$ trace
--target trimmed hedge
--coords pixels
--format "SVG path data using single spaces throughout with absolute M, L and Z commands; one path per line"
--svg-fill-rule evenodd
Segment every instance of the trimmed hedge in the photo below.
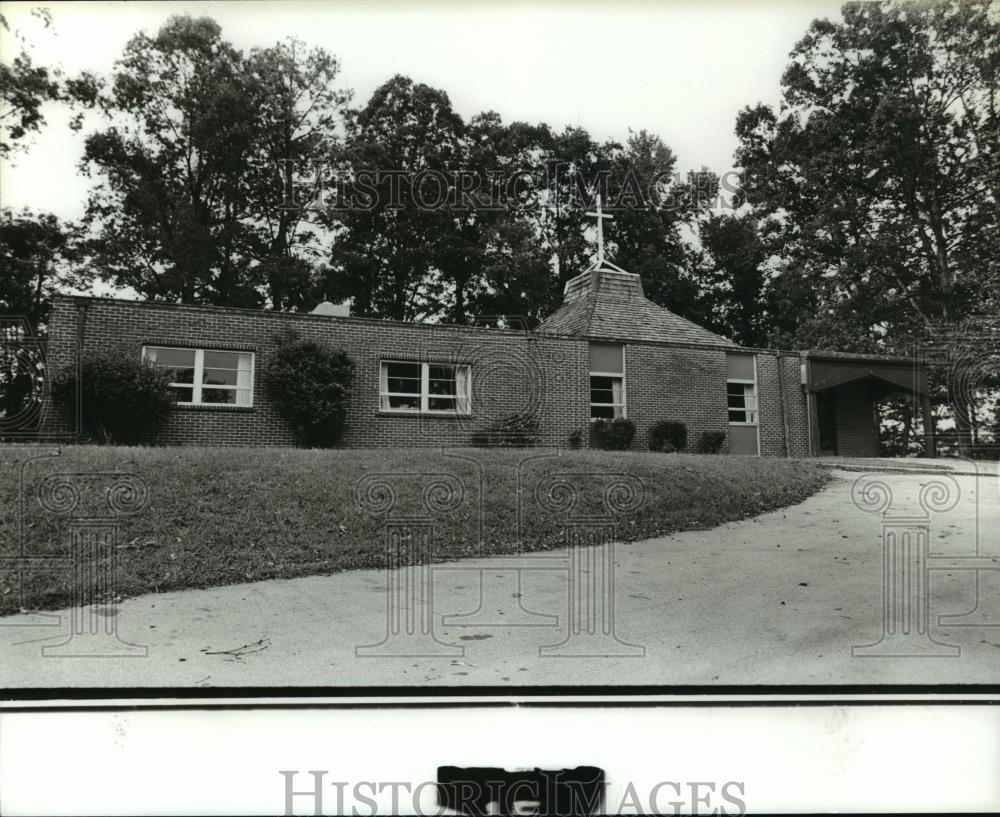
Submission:
M 590 447 L 596 449 L 622 451 L 630 449 L 635 433 L 635 425 L 631 420 L 624 418 L 617 418 L 611 421 L 604 419 L 595 420 L 591 423 L 590 432 Z
M 309 447 L 332 447 L 338 442 L 343 431 L 355 364 L 344 351 L 327 349 L 314 342 L 300 340 L 294 332 L 286 332 L 277 337 L 278 349 L 266 372 L 264 384 L 269 397 L 274 402 L 279 414 L 290 424 L 298 444 Z
M 707 431 L 702 433 L 696 447 L 696 452 L 700 454 L 716 454 L 720 453 L 725 442 L 726 436 L 726 432 L 722 431 Z
M 664 420 L 653 424 L 649 432 L 649 450 L 654 451 L 671 453 L 684 450 L 687 444 L 687 427 L 682 421 Z
M 78 380 L 75 372 L 54 380 L 52 387 L 53 396 L 71 412 L 75 412 L 79 401 L 83 435 L 88 439 L 103 443 L 132 443 L 144 440 L 153 434 L 170 412 L 174 398 L 170 385 L 171 372 L 136 356 L 118 353 L 92 355 L 82 361 Z

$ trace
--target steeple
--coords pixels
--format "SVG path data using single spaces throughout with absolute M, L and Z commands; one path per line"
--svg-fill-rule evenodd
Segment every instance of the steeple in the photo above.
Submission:
M 607 260 L 604 247 L 603 221 L 613 217 L 603 212 L 601 197 L 597 194 L 595 211 L 585 213 L 597 219 L 597 257 L 592 265 L 565 283 L 563 305 L 540 324 L 536 332 L 579 336 L 599 340 L 625 342 L 636 340 L 728 347 L 735 347 L 732 342 L 693 323 L 648 300 L 645 296 L 639 275 L 628 272 Z
M 585 213 L 586 216 L 595 217 L 597 225 L 597 257 L 595 262 L 588 268 L 587 272 L 605 269 L 613 270 L 618 272 L 625 273 L 626 271 L 606 259 L 604 249 L 603 221 L 607 219 L 613 219 L 614 216 L 604 213 L 602 209 L 602 198 L 599 192 L 595 195 L 595 211 L 589 211 Z

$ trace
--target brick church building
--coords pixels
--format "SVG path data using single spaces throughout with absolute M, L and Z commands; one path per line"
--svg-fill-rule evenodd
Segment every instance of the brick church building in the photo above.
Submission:
M 645 299 L 640 277 L 615 267 L 599 251 L 597 263 L 565 284 L 563 305 L 532 331 L 378 320 L 350 316 L 345 309 L 325 303 L 309 314 L 57 295 L 50 316 L 47 350 L 50 372 L 58 372 L 95 353 L 117 349 L 171 370 L 176 406 L 150 443 L 216 445 L 293 445 L 293 433 L 269 401 L 261 380 L 282 330 L 293 329 L 301 338 L 346 351 L 356 364 L 343 447 L 468 446 L 477 431 L 512 413 L 526 413 L 538 419 L 540 445 L 565 447 L 573 431 L 586 430 L 593 419 L 627 417 L 636 424 L 633 450 L 647 449 L 650 425 L 665 419 L 687 424 L 689 445 L 707 431 L 725 432 L 724 453 L 799 458 L 830 454 L 865 457 L 878 455 L 877 400 L 892 392 L 908 392 L 928 410 L 923 374 L 910 359 L 811 351 L 799 352 L 741 347 Z M 73 419 L 55 410 L 46 421 L 50 432 L 73 435 Z

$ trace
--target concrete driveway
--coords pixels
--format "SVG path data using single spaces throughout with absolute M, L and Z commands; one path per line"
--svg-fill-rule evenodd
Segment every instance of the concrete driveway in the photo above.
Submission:
M 879 513 L 877 486 L 866 494 L 873 510 L 861 510 L 852 499 L 852 487 L 862 473 L 838 471 L 828 488 L 797 506 L 707 531 L 685 533 L 629 544 L 577 549 L 574 562 L 567 551 L 451 563 L 392 575 L 397 606 L 388 604 L 386 572 L 365 571 L 146 596 L 122 602 L 114 619 L 120 640 L 145 647 L 146 656 L 115 657 L 123 648 L 111 637 L 79 636 L 63 652 L 97 651 L 98 657 L 43 656 L 41 647 L 65 641 L 70 618 L 66 610 L 52 627 L 28 627 L 28 616 L 0 618 L 0 685 L 7 687 L 117 686 L 570 685 L 587 684 L 726 685 L 763 684 L 997 683 L 1000 679 L 1000 569 L 1000 498 L 1000 481 L 994 475 L 949 477 L 952 499 L 920 491 L 938 476 L 916 473 L 876 475 L 894 496 L 885 518 Z M 883 536 L 917 535 L 919 515 L 928 516 L 930 559 L 927 633 L 903 633 L 901 615 L 919 627 L 920 585 L 884 618 Z M 398 637 L 387 640 L 390 614 L 400 623 Z M 852 655 L 852 647 L 878 643 L 880 647 Z M 893 574 L 907 557 L 900 549 Z M 433 615 L 425 596 L 433 589 Z M 882 637 L 895 619 L 896 633 Z

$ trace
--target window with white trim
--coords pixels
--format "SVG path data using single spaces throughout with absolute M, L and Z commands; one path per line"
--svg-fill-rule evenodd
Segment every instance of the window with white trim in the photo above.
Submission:
M 743 424 L 757 424 L 757 407 L 756 386 L 754 382 L 736 381 L 727 381 L 727 398 L 729 422 Z
M 590 356 L 590 399 L 592 419 L 614 419 L 626 416 L 624 353 L 624 347 L 616 344 L 591 343 L 589 352 Z
M 730 424 L 755 425 L 758 421 L 758 409 L 756 385 L 756 356 L 750 353 L 731 352 L 726 354 L 727 391 L 727 399 L 728 419 Z
M 414 413 L 471 414 L 471 366 L 461 365 L 384 360 L 380 365 L 380 411 Z
M 254 356 L 253 352 L 242 352 L 193 348 L 156 346 L 143 346 L 143 357 L 156 366 L 169 370 L 172 376 L 170 385 L 177 403 L 181 405 L 236 406 L 243 407 L 252 407 Z

